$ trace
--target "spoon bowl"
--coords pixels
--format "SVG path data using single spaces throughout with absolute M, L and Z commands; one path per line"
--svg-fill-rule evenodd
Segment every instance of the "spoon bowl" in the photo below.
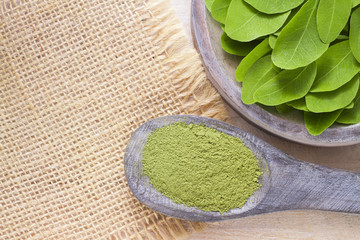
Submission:
M 130 188 L 137 199 L 145 205 L 156 211 L 172 217 L 195 221 L 219 221 L 284 210 L 307 209 L 338 211 L 354 213 L 360 213 L 360 174 L 325 167 L 300 161 L 293 158 L 256 137 L 236 127 L 221 121 L 205 117 L 186 115 L 175 115 L 157 118 L 149 121 L 138 128 L 132 136 L 125 152 L 125 173 Z M 240 139 L 254 154 L 259 161 L 259 165 L 263 173 L 259 180 L 261 186 L 248 200 L 241 208 L 236 208 L 222 214 L 218 212 L 204 211 L 197 208 L 175 203 L 170 199 L 166 197 L 153 187 L 148 177 L 143 173 L 142 160 L 142 152 L 149 135 L 158 128 L 176 123 L 177 122 L 184 122 L 188 124 L 201 124 Z

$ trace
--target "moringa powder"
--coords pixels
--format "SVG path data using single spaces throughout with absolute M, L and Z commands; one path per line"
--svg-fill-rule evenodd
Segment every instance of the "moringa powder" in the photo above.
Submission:
M 153 132 L 148 138 L 143 151 L 143 165 L 144 173 L 150 178 L 150 183 L 164 195 L 177 203 L 184 204 L 191 207 L 197 207 L 202 210 L 207 211 L 218 211 L 222 213 L 234 208 L 242 207 L 250 196 L 260 187 L 258 179 L 262 173 L 258 162 L 251 150 L 244 146 L 243 142 L 239 139 L 216 130 L 202 125 L 188 124 L 181 122 L 160 128 Z

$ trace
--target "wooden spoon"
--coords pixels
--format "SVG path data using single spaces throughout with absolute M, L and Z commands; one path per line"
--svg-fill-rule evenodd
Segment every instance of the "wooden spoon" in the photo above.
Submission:
M 125 172 L 128 183 L 136 198 L 151 209 L 170 216 L 193 221 L 218 221 L 284 210 L 307 209 L 338 211 L 350 213 L 360 213 L 360 174 L 325 167 L 300 161 L 273 147 L 260 139 L 233 126 L 224 122 L 205 117 L 186 115 L 177 115 L 158 118 L 148 121 L 136 130 L 130 140 L 125 153 Z M 149 135 L 158 128 L 179 122 L 179 121 L 197 124 L 204 124 L 219 131 L 241 139 L 247 147 L 251 149 L 259 160 L 259 165 L 264 173 L 260 179 L 261 188 L 253 194 L 242 208 L 233 209 L 223 215 L 218 212 L 208 212 L 176 203 L 164 196 L 149 183 L 149 178 L 143 174 L 142 161 L 142 151 Z

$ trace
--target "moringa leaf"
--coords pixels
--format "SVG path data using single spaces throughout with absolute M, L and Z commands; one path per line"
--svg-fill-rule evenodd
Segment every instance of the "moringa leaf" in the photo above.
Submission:
M 292 9 L 290 14 L 281 28 L 274 33 L 272 34 L 275 35 L 277 37 L 278 37 L 283 28 L 288 24 L 301 8 L 301 4 L 300 6 L 296 7 L 298 8 Z
M 352 0 L 352 7 L 354 8 L 360 4 L 360 0 Z
M 223 32 L 225 32 L 225 24 L 220 23 L 221 29 L 222 27 Z
M 255 103 L 254 97 L 254 93 L 256 89 L 257 89 L 262 85 L 273 77 L 277 75 L 278 71 L 274 66 L 271 61 L 271 56 L 267 55 L 254 63 L 247 72 L 243 82 L 241 94 L 241 98 L 244 104 L 251 104 Z
M 360 61 L 360 27 L 359 29 L 360 23 L 360 8 L 358 8 L 354 10 L 351 16 L 350 23 L 350 30 L 349 35 L 350 47 L 353 54 L 359 63 Z
M 294 69 L 308 65 L 320 57 L 327 49 L 329 45 L 322 42 L 317 31 L 316 16 L 317 5 L 319 0 L 308 0 L 301 8 L 288 24 L 282 30 L 276 42 L 272 55 L 272 59 L 275 65 L 283 69 Z
M 246 3 L 242 0 L 232 0 L 229 7 L 227 16 L 225 24 L 225 31 L 228 35 L 232 39 L 244 42 L 248 42 L 258 38 L 264 36 L 271 34 L 275 32 L 283 25 L 290 13 L 290 11 L 283 13 L 270 15 L 262 13 L 258 11 Z
M 352 53 L 350 48 L 349 41 L 343 41 L 332 46 L 316 61 L 318 68 L 318 73 L 313 86 L 310 91 L 313 92 L 321 92 L 332 91 L 340 87 L 351 80 L 360 70 L 360 63 L 356 61 Z
M 254 96 L 254 100 L 264 105 L 271 106 L 275 106 L 304 97 L 310 89 L 315 79 L 317 70 L 316 63 L 314 62 L 306 67 L 292 70 L 284 70 L 262 85 L 255 91 Z
M 336 39 L 337 40 L 343 41 L 344 40 L 349 40 L 349 36 L 345 35 L 338 35 Z
M 232 0 L 214 0 L 212 5 L 211 8 L 211 14 L 214 19 L 219 22 L 225 24 L 225 22 L 227 15 L 228 8 L 231 1 Z
M 229 38 L 225 32 L 224 31 L 221 37 L 221 44 L 224 51 L 230 54 L 236 55 L 239 56 L 245 56 L 251 52 L 260 42 L 259 41 L 243 42 L 236 41 Z
M 360 122 L 360 92 L 359 90 L 356 97 L 354 100 L 354 105 L 352 109 L 346 109 L 344 110 L 336 121 L 340 123 L 347 124 L 355 124 Z
M 293 111 L 295 109 L 286 104 L 282 104 L 280 105 L 275 106 L 276 110 L 281 114 L 285 114 Z
M 215 0 L 205 0 L 205 4 L 207 9 L 208 9 L 209 12 L 211 12 L 211 8 L 214 1 Z
M 245 2 L 246 2 L 259 11 L 268 14 L 273 14 L 286 12 L 297 7 L 302 4 L 305 0 L 245 0 Z
M 343 109 L 352 109 L 353 108 L 355 104 L 354 101 L 352 102 L 347 106 Z
M 270 35 L 269 38 L 269 45 L 273 50 L 277 39 L 277 36 L 273 35 Z
M 271 35 L 276 36 L 276 38 L 280 35 L 281 29 L 279 29 L 279 30 Z
M 304 118 L 306 127 L 308 130 L 310 134 L 315 136 L 320 134 L 334 123 L 339 116 L 343 110 L 341 109 L 336 111 L 324 113 L 320 113 L 304 112 Z
M 327 112 L 331 112 L 340 109 L 344 108 L 350 104 L 355 98 L 359 88 L 359 75 L 356 75 L 352 80 L 341 87 L 333 91 L 327 92 L 310 93 L 306 95 L 305 99 L 307 108 L 312 112 L 316 113 Z
M 349 19 L 352 7 L 352 0 L 320 0 L 317 12 L 317 27 L 319 34 L 321 40 L 325 43 L 330 43 L 335 40 L 340 33 L 344 28 Z
M 309 112 L 309 110 L 306 105 L 305 98 L 300 98 L 302 99 L 299 99 L 285 103 L 288 105 L 298 110 Z
M 348 21 L 345 26 L 344 28 L 340 34 L 343 35 L 349 35 L 349 21 Z
M 349 37 L 345 35 L 339 35 L 332 43 L 331 41 L 330 47 L 336 44 L 346 40 L 349 40 Z
M 269 39 L 267 38 L 264 40 L 258 45 L 244 58 L 242 60 L 237 68 L 235 72 L 235 74 L 237 81 L 242 82 L 244 79 L 247 72 L 252 65 L 258 60 L 267 54 L 271 52 L 272 49 L 270 48 L 269 43 Z

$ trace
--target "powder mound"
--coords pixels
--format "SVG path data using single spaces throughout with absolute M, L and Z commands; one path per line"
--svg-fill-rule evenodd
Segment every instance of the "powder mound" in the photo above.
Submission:
M 191 207 L 197 207 L 202 210 L 207 211 L 218 211 L 222 213 L 226 212 L 234 208 L 239 208 L 243 206 L 251 195 L 260 187 L 258 180 L 262 173 L 259 167 L 259 162 L 251 150 L 246 147 L 240 139 L 234 137 L 202 125 L 188 124 L 181 122 L 160 128 L 155 131 L 149 136 L 143 151 L 143 164 L 144 174 L 150 178 L 150 183 L 164 195 L 177 203 L 184 204 Z

